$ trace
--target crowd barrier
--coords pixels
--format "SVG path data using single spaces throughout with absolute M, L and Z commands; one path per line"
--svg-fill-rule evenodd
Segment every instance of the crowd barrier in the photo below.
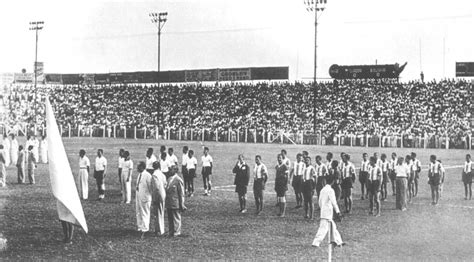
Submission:
M 140 127 L 128 127 L 115 125 L 103 126 L 60 126 L 60 132 L 63 137 L 96 137 L 126 139 L 157 139 L 191 141 L 209 141 L 243 143 L 271 143 L 294 144 L 317 145 L 331 145 L 357 147 L 413 148 L 464 149 L 472 150 L 473 146 L 473 142 L 471 136 L 459 137 L 425 136 L 426 137 L 414 136 L 409 134 L 391 135 L 344 135 L 340 134 L 336 135 L 328 136 L 320 132 L 314 133 L 309 131 L 293 132 L 273 132 L 268 130 L 262 129 L 247 128 L 223 130 L 218 129 L 212 130 L 208 129 L 184 128 L 176 129 L 170 128 L 160 129 L 156 126 Z M 40 135 L 45 135 L 47 129 L 43 126 L 20 126 L 10 127 L 4 124 L 0 124 L 0 134 L 6 134 L 13 133 L 18 136 L 24 136 L 33 134 Z

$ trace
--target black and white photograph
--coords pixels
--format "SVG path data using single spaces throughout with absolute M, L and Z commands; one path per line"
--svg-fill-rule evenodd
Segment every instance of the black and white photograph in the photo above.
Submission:
M 474 34 L 474 4 L 471 0 L 363 1 L 335 0 L 41 0 L 19 0 L 0 3 L 0 246 L 0 261 L 362 261 L 469 261 L 474 259 L 474 200 L 471 193 L 474 173 Z

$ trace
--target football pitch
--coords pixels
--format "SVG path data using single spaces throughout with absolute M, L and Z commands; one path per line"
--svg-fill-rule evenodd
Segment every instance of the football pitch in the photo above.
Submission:
M 174 259 L 220 260 L 227 259 L 250 260 L 327 260 L 327 242 L 320 248 L 313 248 L 311 244 L 319 224 L 319 211 L 315 212 L 315 220 L 306 220 L 302 209 L 295 209 L 295 197 L 291 186 L 287 194 L 287 213 L 285 218 L 277 217 L 276 197 L 273 187 L 275 172 L 276 158 L 281 149 L 286 149 L 292 162 L 299 151 L 308 150 L 314 164 L 314 156 L 320 155 L 324 158 L 327 152 L 333 152 L 337 161 L 341 152 L 349 153 L 354 164 L 359 167 L 362 153 L 385 153 L 389 156 L 393 151 L 402 156 L 415 151 L 423 164 L 418 195 L 408 207 L 406 212 L 396 211 L 390 183 L 388 199 L 382 203 L 381 217 L 368 216 L 369 200 L 360 200 L 360 189 L 357 178 L 355 183 L 353 212 L 337 225 L 346 246 L 334 249 L 333 258 L 337 260 L 376 261 L 450 261 L 471 260 L 474 254 L 473 241 L 474 201 L 464 201 L 464 189 L 461 180 L 462 166 L 467 150 L 440 150 L 319 146 L 275 144 L 258 144 L 205 142 L 214 160 L 214 166 L 212 180 L 214 188 L 211 196 L 204 197 L 199 162 L 194 197 L 185 199 L 188 210 L 183 214 L 182 237 L 156 237 L 151 233 L 141 240 L 136 230 L 134 191 L 132 204 L 121 204 L 120 189 L 117 173 L 117 158 L 120 147 L 130 151 L 134 164 L 144 160 L 146 148 L 151 147 L 158 153 L 161 145 L 174 148 L 176 154 L 181 160 L 181 149 L 185 144 L 195 151 L 196 158 L 201 159 L 203 143 L 193 141 L 135 140 L 96 138 L 63 138 L 74 176 L 77 182 L 79 149 L 85 149 L 93 165 L 97 149 L 102 148 L 109 164 L 106 181 L 106 196 L 104 201 L 95 201 L 98 195 L 94 178 L 89 175 L 89 199 L 82 203 L 89 230 L 87 235 L 76 226 L 72 245 L 62 244 L 63 235 L 56 211 L 56 202 L 51 193 L 47 165 L 39 163 L 36 172 L 37 185 L 16 185 L 16 168 L 10 166 L 7 170 L 8 187 L 0 190 L 0 222 L 1 230 L 8 240 L 8 250 L 0 254 L 0 260 L 163 260 Z M 264 208 L 262 215 L 256 216 L 251 184 L 247 198 L 248 213 L 239 213 L 239 203 L 234 189 L 232 169 L 240 152 L 245 155 L 247 163 L 253 168 L 255 155 L 260 154 L 269 171 L 269 179 L 264 196 Z M 446 180 L 439 206 L 432 206 L 426 168 L 430 154 L 436 154 L 446 168 Z M 133 175 L 132 189 L 136 185 L 137 171 Z M 154 221 L 152 217 L 151 226 L 153 231 Z

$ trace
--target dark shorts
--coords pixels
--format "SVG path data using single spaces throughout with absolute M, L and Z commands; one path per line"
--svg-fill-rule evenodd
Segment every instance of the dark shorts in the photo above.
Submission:
M 264 180 L 260 178 L 261 179 L 258 179 L 254 180 L 253 189 L 255 191 L 261 191 L 265 190 L 265 184 Z
M 433 174 L 433 175 L 429 177 L 429 181 L 428 183 L 433 186 L 439 186 L 441 182 L 441 178 L 440 174 Z
M 342 189 L 341 192 L 341 196 L 342 198 L 351 197 L 352 195 L 352 188 L 344 188 L 346 189 Z
M 368 172 L 362 171 L 359 174 L 359 181 L 362 185 L 363 184 L 367 183 L 368 176 Z
M 302 176 L 294 176 L 293 178 L 292 185 L 295 192 L 296 193 L 301 193 L 302 191 L 302 184 L 303 186 Z
M 189 169 L 188 171 L 187 169 L 187 176 L 190 180 L 191 179 L 196 177 L 196 173 L 195 171 L 197 170 L 193 169 Z
M 394 170 L 389 170 L 389 177 L 392 182 L 393 183 L 396 179 L 396 174 Z
M 376 180 L 377 181 L 368 181 L 368 190 L 371 194 L 375 194 L 380 191 L 380 181 Z
M 308 200 L 312 198 L 314 194 L 314 182 L 312 180 L 308 180 L 303 183 L 303 189 L 302 191 L 304 199 L 306 199 Z
M 93 175 L 96 180 L 100 180 L 102 181 L 104 177 L 104 172 L 103 170 L 101 171 L 94 171 L 94 175 Z
M 470 173 L 463 173 L 462 179 L 463 183 L 468 184 L 472 184 L 473 176 L 473 172 L 468 172 Z
M 154 173 L 154 169 L 146 169 L 146 170 L 148 173 L 153 174 Z
M 202 176 L 204 177 L 208 177 L 206 176 L 212 175 L 212 167 L 203 167 L 202 170 Z
M 408 182 L 409 186 L 410 184 L 414 184 L 414 181 L 415 175 L 412 171 L 409 175 L 408 173 Z
M 390 171 L 386 171 L 384 172 L 383 173 L 382 182 L 383 184 L 387 184 L 389 181 L 389 177 L 388 172 Z
M 277 196 L 281 197 L 285 195 L 285 193 L 288 189 L 287 183 L 276 183 L 274 188 L 276 193 L 277 193 Z
M 351 189 L 353 186 L 352 178 L 348 177 L 348 178 L 343 179 L 341 183 L 341 188 L 342 190 L 347 189 Z
M 236 187 L 235 192 L 236 192 L 240 195 L 245 195 L 247 192 L 247 186 L 243 185 L 236 185 Z
M 187 170 L 186 166 L 183 165 L 181 170 L 183 177 L 187 175 L 188 174 L 188 170 Z

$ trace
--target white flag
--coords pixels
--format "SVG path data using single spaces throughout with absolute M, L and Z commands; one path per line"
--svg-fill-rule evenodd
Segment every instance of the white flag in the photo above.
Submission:
M 87 234 L 88 229 L 74 179 L 72 173 L 61 137 L 51 105 L 48 97 L 46 100 L 46 117 L 48 150 L 49 168 L 50 180 L 53 194 L 57 200 L 57 209 L 60 220 L 66 221 L 82 227 Z

